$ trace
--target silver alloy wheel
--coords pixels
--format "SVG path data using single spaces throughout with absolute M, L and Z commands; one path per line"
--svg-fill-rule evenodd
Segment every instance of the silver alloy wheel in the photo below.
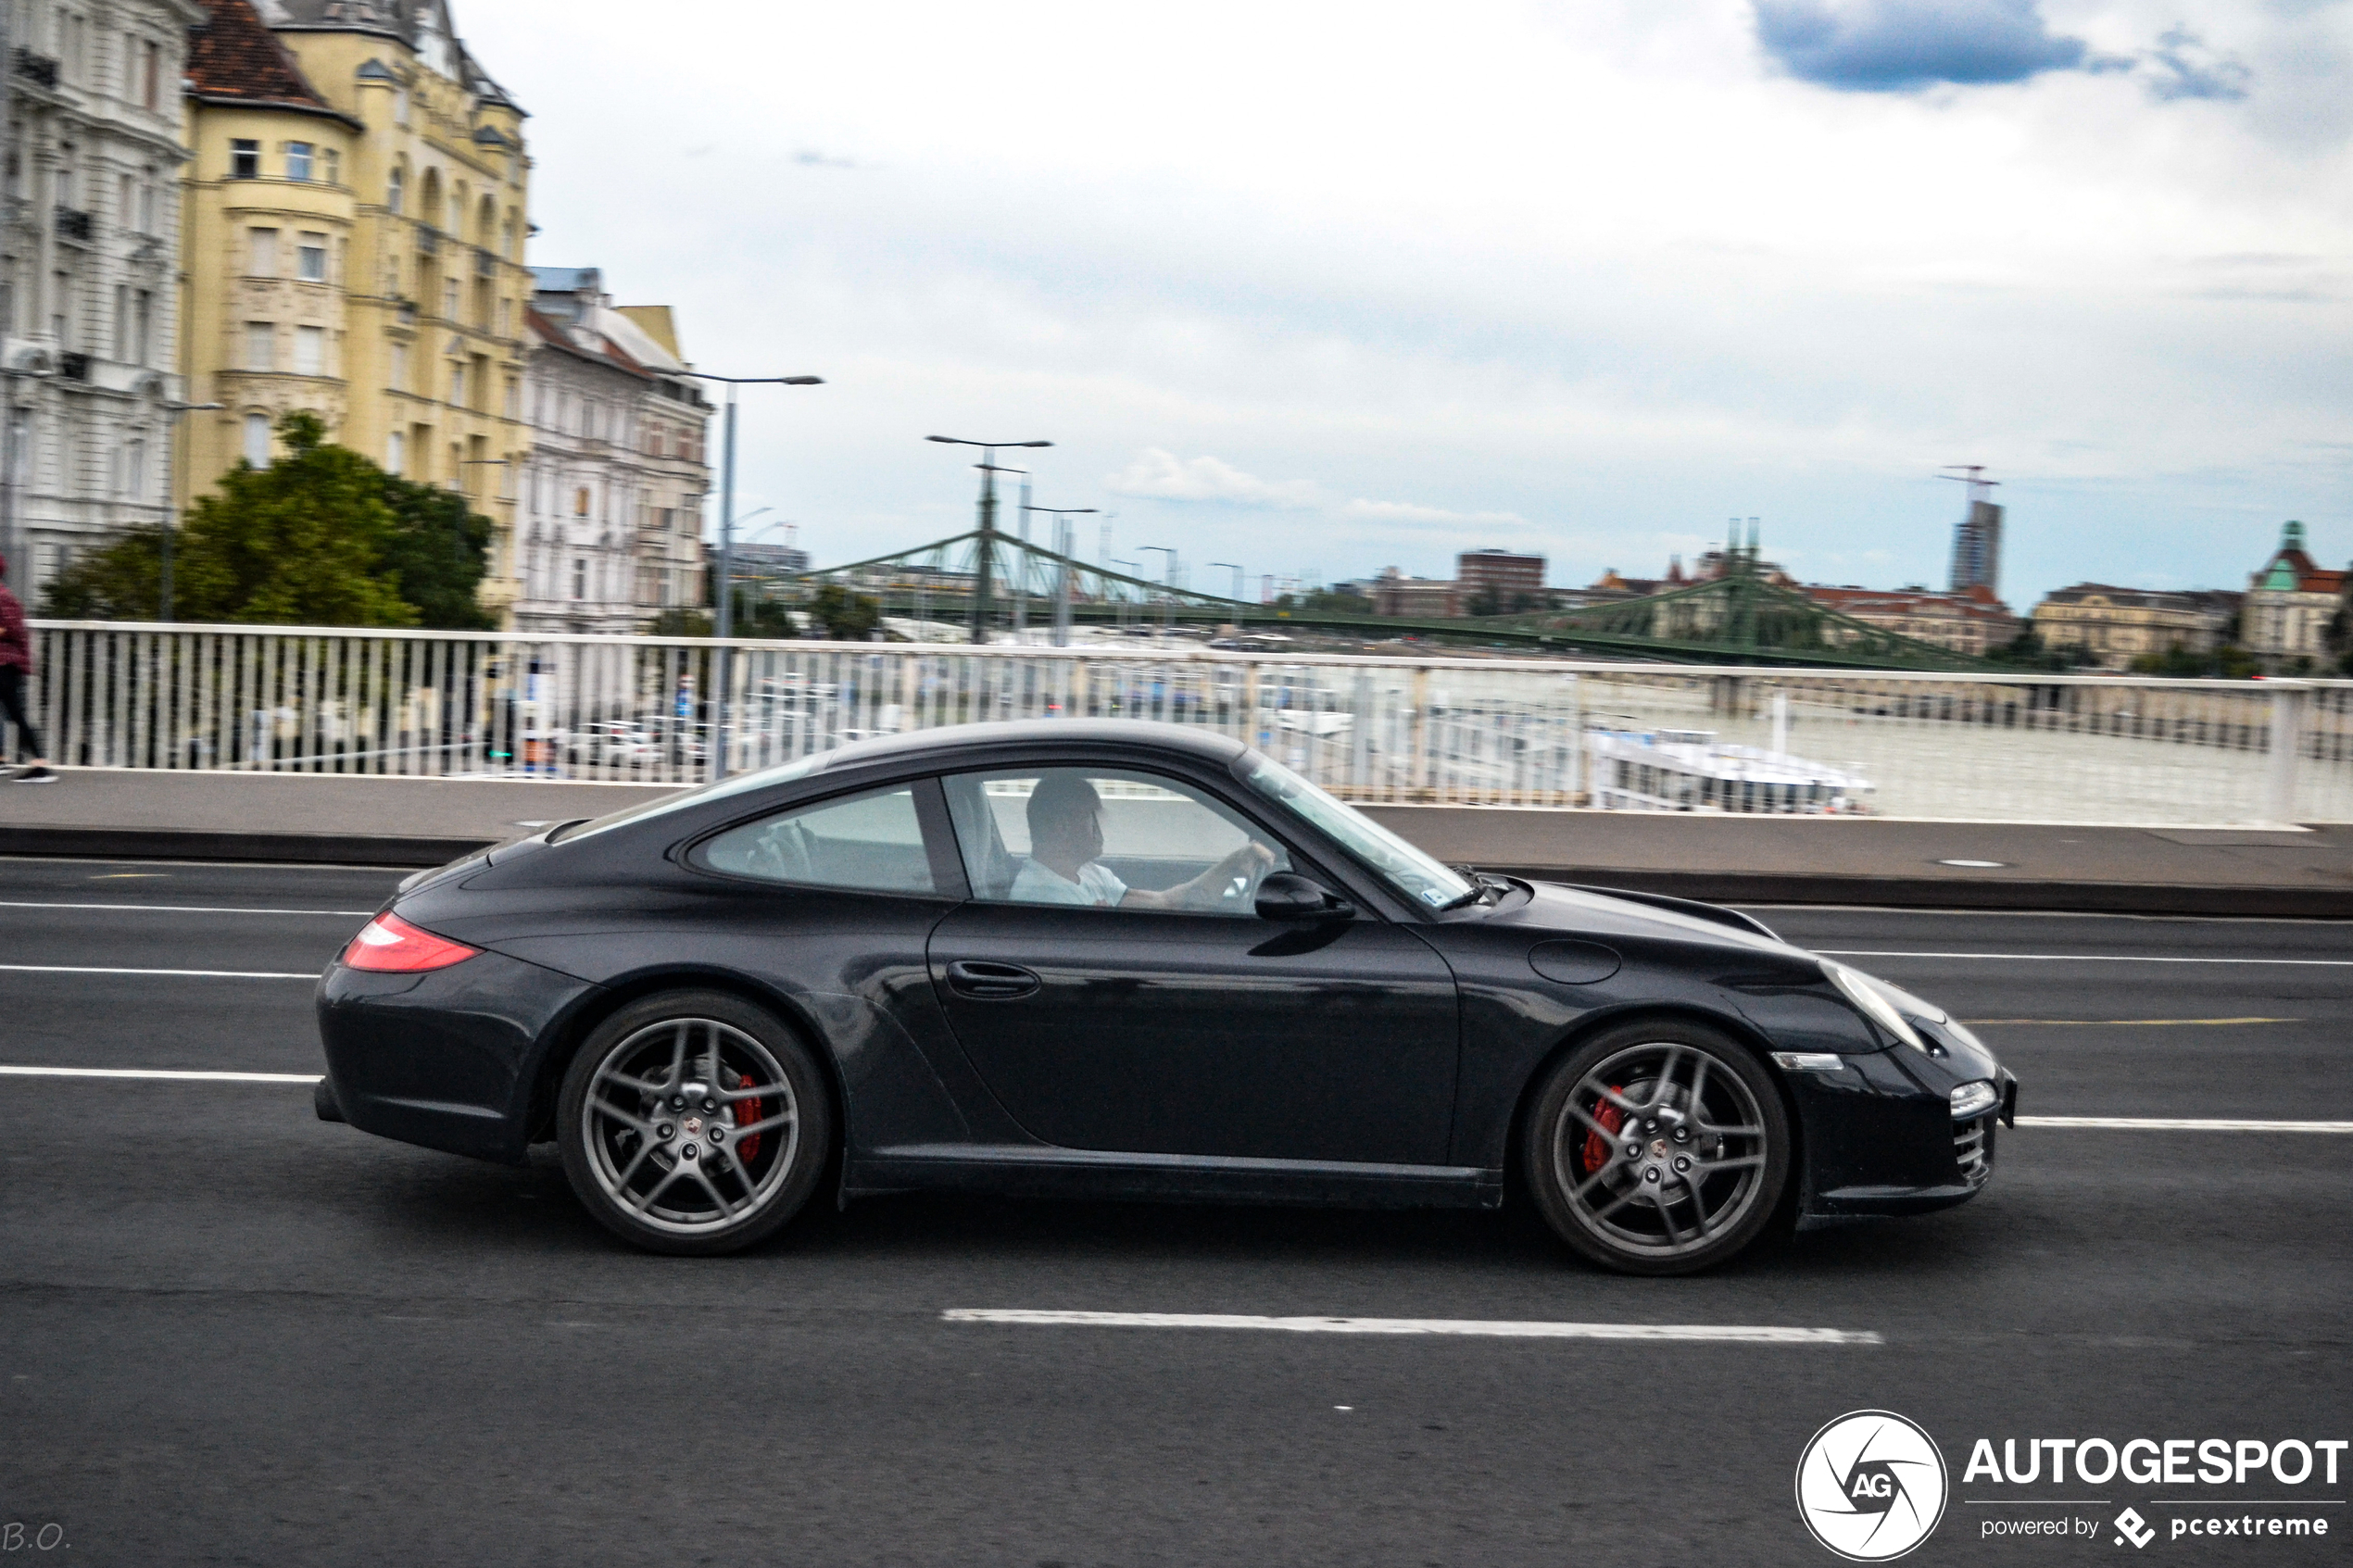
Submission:
M 1559 1113 L 1550 1140 L 1558 1187 L 1574 1220 L 1611 1249 L 1661 1261 L 1689 1255 L 1715 1244 L 1745 1218 L 1759 1200 L 1768 1161 L 1766 1119 L 1748 1085 L 1702 1050 L 1678 1041 L 1632 1044 L 1607 1056 L 1580 1077 Z
M 790 1177 L 800 1151 L 800 1108 L 785 1071 L 767 1047 L 740 1028 L 708 1017 L 665 1019 L 631 1033 L 609 1050 L 595 1069 L 580 1108 L 582 1141 L 590 1172 L 607 1197 L 624 1212 L 656 1229 L 680 1236 L 711 1236 L 738 1225 L 762 1211 Z

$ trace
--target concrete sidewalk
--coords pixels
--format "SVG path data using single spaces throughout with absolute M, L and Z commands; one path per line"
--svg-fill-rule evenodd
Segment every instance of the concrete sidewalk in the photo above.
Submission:
M 2283 831 L 1959 823 L 1877 820 L 1574 812 L 1439 807 L 1378 807 L 1369 813 L 1443 859 L 1547 880 L 1587 882 L 1720 901 L 1798 902 L 2353 919 L 2353 828 Z M 596 815 L 673 792 L 667 787 L 547 781 L 69 770 L 54 786 L 0 786 L 0 854 L 430 866 L 551 821 Z

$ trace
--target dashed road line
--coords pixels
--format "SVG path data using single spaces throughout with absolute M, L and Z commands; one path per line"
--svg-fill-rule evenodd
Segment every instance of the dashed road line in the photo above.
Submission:
M 2310 967 L 2353 967 L 2353 960 L 2333 960 L 2251 958 L 2169 957 L 2136 955 L 2041 954 L 1894 950 L 1846 950 L 1820 948 L 1811 950 L 1823 956 L 1845 957 L 2026 961 Z
M 2339 1135 L 2353 1134 L 2353 1121 L 2300 1121 L 2208 1118 L 2202 1119 L 2021 1115 L 2017 1118 L 2017 1126 L 2054 1129 L 2277 1133 Z
M 92 974 L 124 976 L 193 977 L 263 980 L 295 980 L 314 983 L 321 977 L 318 972 L 239 972 L 202 970 L 0 964 L 0 972 Z
M 0 1076 L 92 1079 L 254 1083 L 316 1084 L 322 1075 L 218 1071 L 88 1068 L 0 1064 Z
M 191 906 L 82 902 L 51 902 L 0 900 L 0 909 L 75 909 L 99 911 L 158 912 L 283 916 L 322 916 L 367 918 L 377 912 L 372 909 L 337 909 Z
M 1876 1331 L 1751 1325 L 1608 1323 L 1554 1322 L 1311 1316 L 1280 1317 L 1230 1314 L 1088 1311 L 1014 1309 L 950 1309 L 942 1312 L 943 1322 L 1013 1325 L 1246 1330 L 1316 1334 L 1819 1345 L 1879 1345 L 1884 1340 Z

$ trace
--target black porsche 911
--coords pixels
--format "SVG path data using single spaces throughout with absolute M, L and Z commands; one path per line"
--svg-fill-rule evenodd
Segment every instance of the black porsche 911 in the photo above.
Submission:
M 1612 1269 L 1672 1274 L 1728 1260 L 1774 1224 L 1924 1212 L 1970 1198 L 1991 1176 L 1996 1122 L 2014 1113 L 2015 1082 L 1962 1024 L 1902 989 L 1788 945 L 1745 914 L 1654 896 L 1528 882 L 1446 867 L 1267 756 L 1188 727 L 1077 720 L 956 727 L 865 742 L 522 839 L 410 879 L 321 980 L 321 1114 L 395 1139 L 507 1162 L 552 1139 L 582 1203 L 619 1236 L 661 1252 L 726 1252 L 772 1235 L 829 1179 L 843 1198 L 925 1188 L 1139 1199 L 1488 1207 L 1522 1189 L 1571 1248 Z

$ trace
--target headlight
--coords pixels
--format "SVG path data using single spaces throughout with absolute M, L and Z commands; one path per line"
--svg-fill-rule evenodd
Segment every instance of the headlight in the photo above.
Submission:
M 1943 1012 L 1866 973 L 1824 959 L 1820 961 L 1824 973 L 1858 1010 L 1903 1043 L 1928 1054 L 1929 1047 L 1898 1008 L 1901 1003 L 1913 1004 L 1913 1010 L 1940 1022 L 1944 1022 Z
M 1961 1085 L 1952 1090 L 1950 1098 L 1952 1118 L 1956 1120 L 1965 1120 L 1976 1117 L 1992 1109 L 1999 1100 L 1999 1091 L 1992 1082 L 1982 1080 Z

